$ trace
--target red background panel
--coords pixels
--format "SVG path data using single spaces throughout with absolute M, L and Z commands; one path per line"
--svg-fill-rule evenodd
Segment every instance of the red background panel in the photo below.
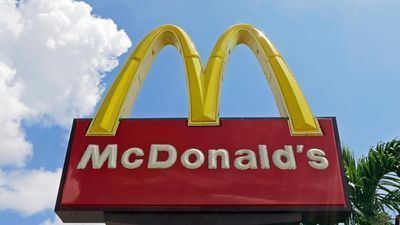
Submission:
M 144 207 L 226 207 L 300 207 L 347 207 L 340 162 L 340 156 L 333 118 L 318 119 L 324 134 L 323 136 L 290 136 L 287 119 L 223 119 L 219 127 L 188 127 L 186 119 L 131 119 L 121 120 L 116 136 L 84 136 L 91 120 L 87 119 L 75 120 L 75 128 L 72 132 L 67 161 L 59 204 L 63 208 L 76 207 L 125 207 L 139 208 Z M 91 169 L 91 160 L 85 169 L 77 170 L 76 168 L 88 144 L 98 144 L 103 151 L 107 144 L 118 144 L 117 169 L 108 169 L 106 162 L 100 170 Z M 252 149 L 259 159 L 258 148 L 259 143 L 267 145 L 271 169 L 261 169 L 258 161 L 258 169 L 239 170 L 234 167 L 235 151 L 239 149 Z M 150 144 L 171 144 L 177 149 L 178 157 L 174 165 L 166 169 L 147 169 Z M 296 160 L 297 170 L 283 170 L 276 168 L 272 160 L 272 153 L 278 149 L 282 149 L 284 145 L 292 145 Z M 180 161 L 180 154 L 188 148 L 197 148 L 203 152 L 206 160 L 202 167 L 192 170 L 184 168 Z M 132 147 L 139 147 L 145 152 L 143 165 L 136 169 L 125 169 L 119 160 L 124 151 Z M 229 151 L 230 159 L 230 169 L 222 170 L 218 162 L 218 169 L 208 169 L 208 149 L 225 149 Z M 329 167 L 324 170 L 317 170 L 309 166 L 306 151 L 311 148 L 318 148 L 324 151 L 329 162 Z M 304 145 L 304 153 L 296 153 L 296 145 Z

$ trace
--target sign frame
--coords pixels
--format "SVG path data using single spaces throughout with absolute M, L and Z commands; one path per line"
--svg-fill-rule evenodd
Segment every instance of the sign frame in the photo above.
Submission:
M 272 216 L 278 217 L 284 214 L 283 219 L 298 218 L 303 222 L 343 222 L 347 217 L 351 210 L 348 194 L 347 181 L 342 160 L 339 160 L 340 171 L 343 181 L 343 186 L 345 201 L 345 207 L 329 207 L 325 206 L 317 207 L 298 206 L 292 207 L 285 206 L 251 207 L 212 207 L 208 206 L 202 207 L 175 207 L 171 206 L 161 207 L 61 207 L 61 199 L 68 169 L 69 159 L 72 149 L 73 136 L 77 121 L 87 119 L 74 119 L 73 126 L 71 132 L 57 198 L 55 211 L 64 222 L 107 222 L 112 219 L 113 223 L 117 219 L 127 222 L 132 219 L 142 221 L 146 224 L 157 224 L 157 221 L 163 221 L 166 214 L 173 222 L 166 224 L 181 224 L 175 221 L 184 221 L 188 222 L 188 216 L 196 220 L 204 220 L 202 224 L 208 224 L 204 221 L 213 221 L 216 219 L 223 224 L 226 222 L 232 223 L 230 216 L 235 215 L 235 221 L 246 223 L 250 218 L 261 223 L 268 224 Z M 317 117 L 317 119 L 332 119 L 336 142 L 338 157 L 342 159 L 342 154 L 336 119 L 335 117 Z M 186 120 L 186 118 L 129 118 L 120 120 L 127 120 Z M 239 119 L 280 119 L 275 117 L 227 117 L 222 120 Z

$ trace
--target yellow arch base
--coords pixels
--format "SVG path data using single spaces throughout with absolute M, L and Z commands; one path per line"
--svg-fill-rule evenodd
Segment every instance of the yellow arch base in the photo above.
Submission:
M 274 46 L 261 32 L 249 25 L 239 24 L 231 27 L 221 36 L 215 46 L 204 70 L 197 51 L 189 37 L 181 28 L 171 25 L 165 25 L 156 29 L 146 36 L 131 55 L 111 87 L 88 130 L 87 135 L 115 135 L 120 117 L 129 117 L 133 105 L 150 67 L 156 56 L 162 48 L 168 45 L 174 45 L 183 58 L 186 71 L 190 110 L 188 122 L 189 126 L 215 126 L 219 125 L 218 105 L 223 73 L 225 63 L 233 49 L 240 44 L 246 44 L 256 56 L 270 85 L 282 117 L 288 117 L 290 130 L 292 135 L 323 135 L 319 124 L 313 115 L 300 88 L 286 63 Z

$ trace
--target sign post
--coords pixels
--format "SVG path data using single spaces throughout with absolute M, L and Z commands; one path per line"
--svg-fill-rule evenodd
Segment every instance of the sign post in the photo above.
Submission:
M 139 45 L 130 57 L 105 98 L 94 119 L 75 119 L 71 135 L 55 211 L 64 222 L 105 222 L 109 224 L 200 224 L 298 224 L 302 222 L 342 222 L 350 211 L 342 162 L 340 144 L 335 117 L 315 118 L 294 78 L 280 54 L 263 34 L 249 25 L 236 25 L 227 30 L 218 41 L 204 71 L 196 50 L 185 32 L 176 26 L 165 25 L 151 32 Z M 281 113 L 282 118 L 218 118 L 219 91 L 221 86 L 224 64 L 232 49 L 239 44 L 245 44 L 251 48 L 259 60 L 271 87 Z M 174 45 L 183 56 L 186 68 L 189 93 L 190 115 L 188 119 L 122 119 L 128 116 L 153 59 L 164 45 Z

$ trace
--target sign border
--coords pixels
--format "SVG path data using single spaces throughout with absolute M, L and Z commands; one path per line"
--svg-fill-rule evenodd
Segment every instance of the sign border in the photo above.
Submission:
M 191 214 L 205 216 L 215 214 L 226 214 L 245 215 L 254 214 L 254 216 L 260 216 L 260 212 L 266 215 L 279 213 L 292 214 L 301 214 L 304 221 L 311 222 L 319 222 L 328 221 L 343 222 L 351 212 L 351 208 L 348 194 L 347 179 L 342 160 L 339 160 L 339 165 L 342 178 L 345 198 L 345 207 L 336 206 L 332 207 L 326 206 L 271 206 L 247 207 L 226 206 L 204 207 L 184 207 L 174 208 L 174 206 L 140 207 L 135 208 L 131 207 L 61 207 L 61 197 L 63 192 L 72 146 L 77 121 L 82 120 L 90 120 L 91 118 L 73 119 L 73 125 L 71 131 L 66 156 L 64 162 L 62 175 L 59 186 L 55 208 L 56 214 L 61 218 L 63 222 L 104 222 L 106 215 L 122 213 L 125 214 L 146 214 L 153 219 L 157 220 L 154 216 L 158 214 L 164 214 L 169 213 L 177 217 L 181 214 Z M 337 124 L 336 117 L 316 117 L 316 119 L 332 119 L 339 159 L 342 159 L 342 155 L 341 144 Z M 222 124 L 224 120 L 237 119 L 243 120 L 252 119 L 288 119 L 283 117 L 226 117 L 221 119 Z M 119 120 L 187 120 L 187 118 L 125 118 Z

